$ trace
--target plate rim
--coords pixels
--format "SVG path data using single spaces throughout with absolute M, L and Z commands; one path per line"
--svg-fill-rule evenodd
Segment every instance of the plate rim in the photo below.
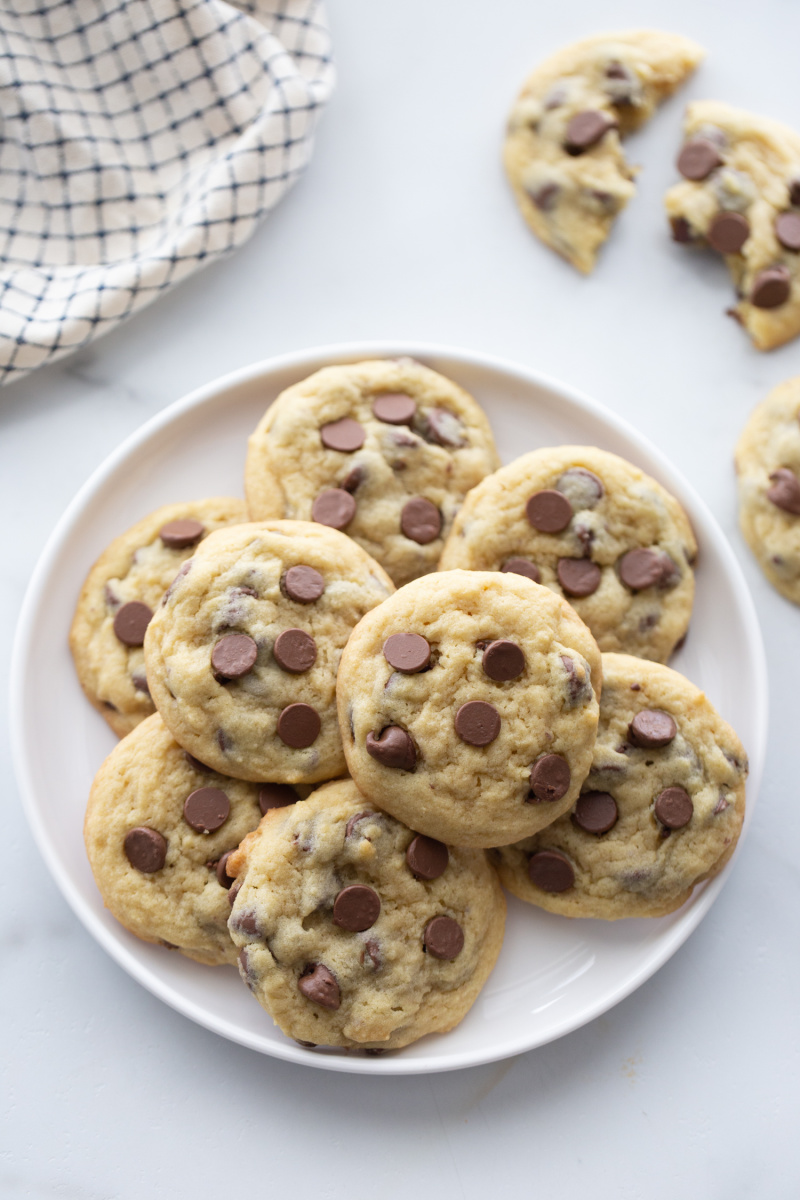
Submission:
M 257 1052 L 299 1065 L 354 1074 L 406 1076 L 456 1070 L 491 1063 L 538 1048 L 577 1030 L 613 1008 L 655 974 L 698 927 L 723 888 L 738 857 L 759 789 L 765 761 L 768 730 L 768 680 L 765 650 L 755 605 L 738 559 L 713 513 L 683 474 L 652 441 L 622 417 L 583 392 L 546 373 L 499 356 L 440 343 L 402 339 L 334 343 L 282 353 L 238 368 L 194 389 L 160 410 L 127 436 L 92 472 L 59 518 L 40 553 L 24 595 L 13 642 L 9 677 L 10 699 L 10 738 L 13 764 L 25 814 L 35 842 L 60 892 L 84 927 L 128 974 L 164 1003 L 206 1029 Z M 690 908 L 645 955 L 637 971 L 553 1031 L 521 1044 L 519 1040 L 460 1055 L 463 1062 L 441 1053 L 425 1059 L 312 1054 L 289 1041 L 258 1045 L 228 1020 L 209 1013 L 154 974 L 120 939 L 102 924 L 69 879 L 39 813 L 37 799 L 25 749 L 24 711 L 25 665 L 30 650 L 39 595 L 65 537 L 76 527 L 95 493 L 141 445 L 185 414 L 265 375 L 290 370 L 311 372 L 323 366 L 364 359 L 406 357 L 421 359 L 445 359 L 512 377 L 560 396 L 633 443 L 657 464 L 692 514 L 697 514 L 710 532 L 727 573 L 735 583 L 752 653 L 754 672 L 754 737 L 748 749 L 751 764 L 745 824 L 737 849 L 725 868 L 692 897 Z

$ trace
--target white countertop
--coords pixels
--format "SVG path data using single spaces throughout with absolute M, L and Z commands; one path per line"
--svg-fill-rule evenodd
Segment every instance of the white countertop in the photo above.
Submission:
M 173 1012 L 131 980 L 97 945 L 67 908 L 38 855 L 21 811 L 3 721 L 2 748 L 6 840 L 2 913 L 4 967 L 0 1003 L 7 1046 L 0 1196 L 97 1200 L 234 1194 L 394 1200 L 416 1190 L 444 1197 L 588 1195 L 618 1199 L 796 1197 L 800 972 L 797 763 L 799 612 L 769 589 L 737 533 L 732 450 L 746 415 L 771 386 L 800 371 L 800 342 L 761 356 L 724 312 L 732 293 L 722 264 L 670 244 L 660 198 L 671 181 L 684 99 L 713 96 L 800 125 L 800 5 L 761 0 L 755 17 L 745 0 L 699 5 L 696 0 L 554 4 L 468 0 L 331 0 L 339 88 L 321 123 L 314 160 L 300 183 L 243 250 L 197 275 L 102 341 L 0 393 L 0 494 L 6 517 L 0 582 L 5 662 L 28 577 L 51 528 L 79 486 L 114 447 L 149 416 L 202 383 L 256 359 L 316 344 L 373 338 L 446 342 L 514 359 L 583 389 L 653 438 L 693 483 L 729 535 L 755 597 L 768 652 L 772 710 L 767 768 L 756 816 L 727 886 L 701 927 L 656 976 L 611 1012 L 557 1043 L 498 1064 L 440 1076 L 368 1079 L 291 1066 L 230 1044 Z M 710 52 L 696 78 L 629 144 L 632 160 L 645 163 L 638 190 L 590 280 L 583 279 L 530 238 L 516 211 L 498 161 L 505 113 L 521 80 L 541 56 L 578 36 L 645 23 L 695 36 Z

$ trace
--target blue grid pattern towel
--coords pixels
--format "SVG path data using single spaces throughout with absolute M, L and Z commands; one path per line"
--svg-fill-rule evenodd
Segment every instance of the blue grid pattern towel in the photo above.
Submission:
M 3 384 L 84 344 L 109 329 L 198 268 L 243 243 L 296 178 L 309 159 L 315 122 L 334 85 L 323 0 L 48 0 L 7 0 L 0 7 L 0 378 Z

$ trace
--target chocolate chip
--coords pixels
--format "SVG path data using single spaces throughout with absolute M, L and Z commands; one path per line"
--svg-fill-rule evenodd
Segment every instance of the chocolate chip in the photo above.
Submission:
M 713 218 L 708 228 L 707 239 L 712 248 L 722 254 L 731 254 L 739 252 L 750 235 L 750 224 L 744 216 L 736 212 L 719 212 Z M 797 222 L 800 226 L 800 217 Z
M 315 499 L 312 505 L 312 521 L 343 531 L 356 514 L 356 503 L 351 494 L 340 487 L 323 491 Z
M 146 630 L 153 615 L 152 610 L 144 603 L 137 601 L 131 601 L 123 604 L 117 611 L 113 623 L 114 632 L 119 641 L 130 647 L 137 647 L 143 645 Z
M 211 656 L 211 665 L 216 675 L 226 679 L 233 679 L 243 677 L 254 667 L 258 653 L 258 648 L 255 641 L 247 634 L 233 634 L 225 636 L 215 643 Z
M 558 184 L 553 182 L 549 182 L 540 187 L 538 190 L 528 193 L 532 202 L 540 211 L 549 212 L 554 208 L 561 190 Z
M 441 532 L 442 520 L 439 510 L 430 500 L 422 497 L 414 497 L 406 502 L 402 509 L 400 522 L 402 531 L 405 536 L 421 545 L 428 544 L 438 538 Z
M 565 136 L 564 147 L 567 153 L 574 156 L 582 153 L 589 148 L 598 143 L 609 130 L 617 126 L 617 122 L 607 114 L 596 110 L 585 110 L 573 116 L 568 123 Z
M 544 891 L 550 893 L 561 893 L 571 888 L 575 883 L 574 871 L 568 859 L 562 854 L 556 851 L 544 850 L 531 855 L 528 865 L 528 873 L 532 883 Z
M 788 300 L 791 291 L 790 274 L 786 267 L 779 265 L 761 270 L 754 280 L 750 296 L 751 303 L 756 307 L 763 309 L 772 309 L 780 306 Z
M 615 800 L 608 792 L 588 791 L 579 797 L 572 815 L 573 822 L 587 833 L 598 835 L 608 832 L 616 823 L 618 819 L 618 812 Z
M 143 873 L 153 873 L 164 867 L 167 849 L 167 842 L 161 833 L 149 827 L 135 827 L 126 834 L 123 845 L 125 854 L 131 866 Z
M 534 563 L 522 558 L 516 557 L 508 560 L 500 568 L 501 572 L 518 574 L 528 578 L 536 583 L 540 583 L 541 579 L 541 574 L 539 569 Z
M 382 422 L 394 425 L 407 425 L 413 420 L 417 408 L 416 401 L 410 396 L 404 393 L 387 393 L 382 394 L 375 399 L 372 406 L 373 415 Z
M 187 751 L 184 751 L 184 757 L 189 766 L 198 772 L 207 773 L 211 772 L 213 769 L 209 767 Z
M 690 224 L 684 217 L 679 216 L 670 218 L 672 238 L 676 243 L 685 244 L 692 242 L 694 237 Z
M 409 868 L 416 877 L 426 880 L 433 880 L 440 877 L 447 868 L 449 861 L 449 854 L 447 846 L 442 842 L 423 835 L 416 835 L 408 846 L 406 853 L 406 861 Z
M 628 737 L 633 745 L 643 748 L 659 748 L 668 745 L 675 737 L 677 733 L 677 726 L 673 718 L 667 713 L 660 710 L 642 710 L 634 716 L 628 727 Z
M 366 736 L 366 749 L 370 756 L 384 766 L 413 772 L 416 765 L 416 750 L 410 735 L 399 726 L 387 726 L 376 738 L 371 731 Z
M 536 800 L 551 802 L 555 802 L 563 798 L 568 792 L 571 781 L 571 773 L 568 763 L 562 756 L 555 754 L 546 754 L 538 759 L 531 768 L 530 777 L 530 787 Z
M 430 440 L 444 447 L 458 448 L 466 444 L 463 423 L 459 417 L 446 409 L 434 408 L 427 413 L 425 421 L 425 431 Z
M 601 568 L 589 559 L 565 558 L 558 559 L 557 570 L 557 576 L 563 590 L 570 596 L 583 597 L 594 593 L 600 585 L 601 579 Z
M 785 511 L 795 515 L 800 515 L 800 482 L 792 470 L 788 468 L 780 468 L 770 475 L 772 485 L 767 491 L 767 498 L 775 505 Z
M 187 518 L 174 520 L 165 524 L 159 531 L 159 535 L 165 548 L 182 549 L 198 542 L 205 532 L 205 526 L 198 520 Z
M 258 923 L 256 914 L 253 909 L 247 909 L 239 912 L 230 919 L 230 925 L 237 931 L 252 937 L 261 937 L 261 932 Z
M 498 681 L 508 681 L 516 678 L 524 671 L 526 663 L 525 656 L 522 650 L 516 643 L 506 640 L 497 640 L 490 643 L 484 650 L 482 661 L 483 670 L 492 679 Z
M 239 891 L 241 890 L 242 883 L 242 879 L 237 879 L 232 885 L 228 893 L 228 902 L 230 907 L 232 908 Z
M 800 213 L 792 212 L 784 212 L 777 215 L 775 222 L 775 232 L 778 240 L 783 247 L 791 251 L 795 252 L 800 250 Z
M 323 425 L 320 429 L 320 437 L 323 445 L 327 448 L 344 453 L 351 453 L 361 448 L 365 440 L 365 431 L 359 422 L 349 417 L 345 417 L 339 420 Z
M 106 603 L 110 608 L 115 608 L 119 605 L 120 601 L 119 597 L 107 582 L 104 587 L 104 595 Z
M 381 908 L 381 902 L 377 893 L 370 887 L 363 885 L 351 885 L 338 892 L 333 907 L 333 922 L 338 926 L 351 932 L 362 932 L 372 927 L 378 918 Z
M 564 472 L 556 482 L 556 489 L 566 497 L 574 510 L 591 509 L 600 501 L 604 494 L 604 486 L 599 477 L 587 469 L 580 467 L 573 467 Z
M 677 160 L 677 168 L 684 178 L 694 181 L 700 181 L 705 179 L 723 162 L 716 145 L 706 138 L 700 137 L 688 141 L 683 145 Z
M 288 569 L 283 576 L 281 582 L 281 587 L 288 598 L 298 603 L 309 604 L 319 599 L 325 591 L 325 581 L 322 575 L 314 568 L 304 565 L 296 565 Z
M 404 632 L 391 635 L 384 644 L 383 653 L 386 660 L 394 669 L 406 673 L 415 673 L 425 669 L 430 664 L 430 645 L 424 637 L 415 633 Z
M 349 472 L 340 485 L 344 490 L 351 494 L 355 493 L 357 489 L 363 481 L 366 476 L 365 468 L 357 463 Z
M 526 515 L 531 526 L 541 532 L 550 533 L 556 533 L 566 528 L 573 516 L 572 505 L 565 495 L 555 489 L 543 489 L 533 494 L 526 503 Z
M 693 814 L 693 802 L 683 787 L 673 786 L 662 791 L 655 800 L 655 815 L 662 825 L 671 830 L 682 828 L 689 823 Z
M 135 689 L 147 695 L 151 695 L 145 674 L 133 674 L 131 677 L 131 681 Z
M 341 1001 L 340 989 L 335 977 L 331 971 L 322 964 L 318 963 L 307 968 L 305 973 L 299 978 L 298 985 L 300 992 L 314 1003 L 331 1010 L 336 1010 L 340 1007 Z
M 198 832 L 209 833 L 219 829 L 226 821 L 230 813 L 230 801 L 225 792 L 220 789 L 209 787 L 194 790 L 186 799 L 183 810 L 185 821 Z
M 357 824 L 362 820 L 369 817 L 375 817 L 375 813 L 371 811 L 365 811 L 352 815 L 348 820 L 345 827 L 345 841 L 353 836 L 353 832 Z
M 800 206 L 800 180 L 795 180 L 788 183 L 789 203 L 796 206 Z
M 171 597 L 180 580 L 188 574 L 191 568 L 193 560 L 188 558 L 181 566 L 170 584 L 163 595 L 161 602 L 162 607 L 166 605 Z
M 365 943 L 360 956 L 360 961 L 361 965 L 376 970 L 380 969 L 382 962 L 379 943 L 374 939 L 368 939 Z
M 460 738 L 468 744 L 481 747 L 489 744 L 497 738 L 501 727 L 501 720 L 498 712 L 492 704 L 481 701 L 470 701 L 460 706 L 455 715 L 455 729 Z
M 301 749 L 310 746 L 315 741 L 321 730 L 321 719 L 315 709 L 306 703 L 293 703 L 283 709 L 279 716 L 277 724 L 277 734 L 284 743 L 291 748 Z
M 317 656 L 317 646 L 314 638 L 304 631 L 297 628 L 291 628 L 282 632 L 275 641 L 273 647 L 273 654 L 276 661 L 283 670 L 292 673 L 302 673 L 309 670 L 315 663 Z
M 632 590 L 637 591 L 653 586 L 661 582 L 664 572 L 664 563 L 661 553 L 651 548 L 638 548 L 623 554 L 618 563 L 619 574 L 623 583 Z
M 456 958 L 463 948 L 464 944 L 464 935 L 460 925 L 454 919 L 444 916 L 437 916 L 426 924 L 423 936 L 423 942 L 426 949 L 433 957 L 444 960 L 451 960 Z
M 220 858 L 216 865 L 216 876 L 219 883 L 224 889 L 230 889 L 234 881 L 233 877 L 228 874 L 226 869 L 228 860 L 233 851 L 226 851 Z
M 291 785 L 283 783 L 268 783 L 260 785 L 258 801 L 262 815 L 266 814 L 269 810 L 282 807 L 295 803 L 300 799 L 297 793 Z

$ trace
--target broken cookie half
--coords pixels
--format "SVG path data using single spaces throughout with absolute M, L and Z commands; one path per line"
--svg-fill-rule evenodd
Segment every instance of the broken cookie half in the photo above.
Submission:
M 737 303 L 729 312 L 745 327 L 757 349 L 769 350 L 800 335 L 800 134 L 778 122 L 712 100 L 689 104 L 685 122 L 685 138 L 676 166 L 685 179 L 667 192 L 665 203 L 675 241 L 709 247 L 724 255 L 737 291 Z
M 624 158 L 620 138 L 645 124 L 660 102 L 673 93 L 703 58 L 704 51 L 689 39 L 653 29 L 595 36 L 566 47 L 542 63 L 527 80 L 511 112 L 504 152 L 505 166 L 523 216 L 535 234 L 584 273 L 589 273 L 616 217 L 635 192 L 632 169 Z

